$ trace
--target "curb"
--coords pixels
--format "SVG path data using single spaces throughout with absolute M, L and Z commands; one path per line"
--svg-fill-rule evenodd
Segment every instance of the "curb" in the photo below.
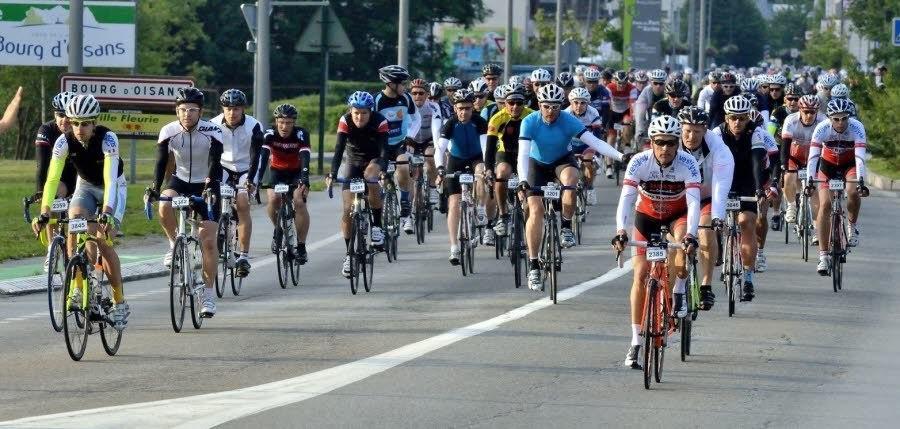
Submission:
M 43 292 L 47 291 L 45 275 L 34 276 L 14 279 L 10 280 L 0 281 L 0 296 L 15 296 Z M 123 282 L 159 277 L 166 275 L 169 271 L 163 267 L 159 261 L 154 259 L 153 262 L 145 261 L 122 265 L 123 277 Z
M 879 189 L 887 191 L 900 191 L 900 180 L 893 180 L 879 175 L 873 172 L 869 171 L 867 174 L 867 178 L 873 186 Z

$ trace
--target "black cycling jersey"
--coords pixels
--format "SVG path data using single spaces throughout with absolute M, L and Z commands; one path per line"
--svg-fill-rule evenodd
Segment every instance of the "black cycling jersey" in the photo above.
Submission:
M 763 189 L 768 179 L 769 171 L 766 167 L 767 150 L 762 139 L 754 135 L 758 129 L 749 123 L 744 132 L 737 136 L 732 135 L 728 129 L 727 124 L 721 124 L 716 132 L 721 135 L 724 143 L 730 149 L 734 159 L 734 170 L 731 191 L 737 192 L 741 196 L 755 196 L 755 191 Z
M 62 133 L 53 119 L 45 123 L 40 126 L 35 139 L 35 158 L 37 165 L 35 175 L 36 189 L 38 192 L 42 191 L 46 180 L 52 154 L 53 145 Z M 75 182 L 76 171 L 68 157 L 60 180 L 69 187 L 68 191 L 72 193 Z
M 344 152 L 346 150 L 349 164 L 358 166 L 367 164 L 377 159 L 384 172 L 386 165 L 387 157 L 389 125 L 385 117 L 376 112 L 372 112 L 369 122 L 362 128 L 357 127 L 352 120 L 351 113 L 346 114 L 340 118 L 337 133 L 337 140 L 332 161 L 331 173 L 333 177 L 337 177 L 338 171 L 341 164 Z
M 741 94 L 740 88 L 736 87 L 735 86 L 734 91 L 731 95 L 726 95 L 721 89 L 714 91 L 710 99 L 709 106 L 709 111 L 710 121 L 709 125 L 710 129 L 717 127 L 724 122 L 725 118 L 724 105 L 727 99 Z
M 80 178 L 96 186 L 100 187 L 104 186 L 104 173 L 103 168 L 106 155 L 104 151 L 104 144 L 112 145 L 118 148 L 118 142 L 114 135 L 110 134 L 110 138 L 114 142 L 105 142 L 109 129 L 101 125 L 97 125 L 93 134 L 86 146 L 79 142 L 72 131 L 71 131 L 60 137 L 65 139 L 67 147 L 68 155 L 67 159 L 71 161 L 77 171 Z M 116 178 L 123 174 L 123 162 L 119 157 L 118 169 L 114 174 Z
M 656 118 L 654 117 L 665 115 L 676 117 L 678 114 L 684 107 L 692 105 L 691 101 L 687 98 L 684 98 L 680 107 L 676 108 L 672 106 L 668 99 L 662 99 L 654 103 L 652 110 L 652 117 Z

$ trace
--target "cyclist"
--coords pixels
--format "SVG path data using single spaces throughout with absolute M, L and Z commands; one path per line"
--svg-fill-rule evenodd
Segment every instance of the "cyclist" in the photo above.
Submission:
M 289 184 L 293 196 L 292 201 L 294 209 L 294 221 L 297 234 L 297 248 L 292 250 L 301 265 L 308 261 L 308 254 L 305 244 L 308 235 L 310 220 L 307 204 L 309 189 L 309 172 L 311 148 L 309 138 L 309 133 L 305 128 L 295 125 L 300 112 L 291 104 L 281 104 L 273 110 L 274 129 L 266 130 L 262 147 L 262 158 L 267 169 L 262 182 L 263 187 L 271 188 L 278 184 Z M 274 227 L 272 250 L 276 254 L 284 233 L 278 220 L 278 212 L 282 202 L 281 197 L 269 188 L 268 195 L 267 213 Z
M 330 187 L 337 176 L 345 150 L 347 155 L 346 171 L 345 178 L 350 179 L 358 178 L 372 181 L 379 178 L 385 170 L 387 162 L 387 143 L 389 135 L 389 126 L 387 120 L 377 112 L 373 111 L 375 104 L 373 97 L 369 93 L 362 91 L 356 91 L 348 97 L 349 112 L 343 115 L 338 122 L 336 144 L 330 172 L 325 179 L 326 186 Z M 372 214 L 371 240 L 374 245 L 383 246 L 384 234 L 381 228 L 383 208 L 378 183 L 369 183 L 367 195 Z M 349 252 L 350 234 L 350 211 L 353 197 L 349 190 L 349 180 L 343 184 L 341 228 L 347 250 L 342 267 L 342 276 L 349 278 L 351 273 Z
M 840 79 L 836 74 L 827 73 L 819 76 L 819 80 L 816 85 L 817 94 L 820 101 L 820 113 L 826 114 L 828 102 L 830 101 L 832 88 L 840 83 Z
M 646 141 L 647 131 L 650 120 L 652 107 L 660 100 L 665 99 L 665 94 L 664 90 L 666 77 L 666 72 L 661 69 L 656 69 L 648 72 L 648 78 L 651 84 L 643 89 L 634 105 L 634 109 L 636 125 L 635 134 L 636 134 L 638 143 L 642 144 Z
M 425 160 L 426 175 L 429 181 L 428 186 L 431 191 L 429 197 L 433 202 L 437 202 L 437 196 L 434 185 L 434 180 L 436 176 L 436 170 L 433 159 L 434 149 L 434 142 L 438 141 L 440 129 L 443 123 L 443 116 L 440 105 L 436 102 L 428 99 L 428 84 L 422 79 L 414 79 L 410 86 L 410 94 L 422 118 L 420 129 L 415 138 L 414 152 L 428 156 Z
M 255 193 L 254 184 L 258 167 L 259 155 L 263 140 L 262 125 L 254 117 L 244 114 L 247 104 L 247 97 L 242 91 L 235 89 L 228 89 L 221 95 L 219 100 L 224 112 L 209 120 L 222 130 L 223 153 L 221 159 L 223 174 L 222 183 L 231 184 L 237 192 L 235 199 L 238 223 L 237 233 L 239 241 L 240 253 L 235 262 L 236 275 L 240 277 L 246 277 L 250 270 L 249 256 L 252 221 L 250 213 L 250 195 Z
M 561 72 L 556 78 L 556 84 L 562 88 L 563 88 L 566 96 L 566 98 L 563 103 L 562 108 L 565 109 L 569 106 L 569 102 L 568 97 L 570 93 L 575 86 L 575 82 L 574 78 L 572 74 L 568 72 Z
M 540 265 L 537 258 L 540 247 L 544 209 L 540 187 L 557 180 L 564 186 L 574 187 L 578 179 L 578 173 L 574 165 L 572 152 L 570 148 L 572 138 L 577 137 L 592 148 L 599 154 L 621 161 L 624 155 L 608 144 L 587 131 L 584 125 L 570 113 L 559 110 L 565 93 L 560 87 L 553 83 L 542 87 L 538 94 L 540 101 L 540 111 L 529 115 L 522 121 L 519 139 L 518 170 L 521 188 L 530 191 L 527 201 L 529 214 L 526 226 L 526 236 L 529 258 L 529 289 L 539 290 L 541 286 Z M 576 197 L 575 192 L 565 192 L 562 199 L 560 243 L 565 249 L 575 245 L 575 237 L 571 228 L 572 217 L 575 211 Z
M 791 114 L 799 111 L 799 103 L 800 99 L 804 94 L 800 86 L 789 82 L 785 87 L 784 104 L 776 107 L 771 112 L 767 127 L 767 131 L 774 136 L 779 143 L 782 143 L 781 138 L 781 134 L 782 128 L 787 117 Z M 779 146 L 781 150 L 783 160 L 789 149 L 782 144 Z
M 688 97 L 688 85 L 681 80 L 677 79 L 668 82 L 665 86 L 665 90 L 666 98 L 658 101 L 653 105 L 652 116 L 654 118 L 665 115 L 670 116 L 677 117 L 680 111 L 684 108 L 691 105 L 691 101 Z
M 601 135 L 603 128 L 602 119 L 599 113 L 594 107 L 589 105 L 590 95 L 586 89 L 582 88 L 577 88 L 568 94 L 570 106 L 564 109 L 580 120 L 586 129 L 596 136 Z M 587 205 L 595 205 L 597 202 L 597 196 L 594 187 L 595 168 L 594 165 L 594 150 L 584 143 L 578 138 L 572 138 L 571 148 L 572 152 L 582 160 L 582 169 L 581 173 L 586 187 Z
M 531 102 L 528 107 L 534 110 L 538 110 L 539 101 L 537 95 L 540 88 L 546 85 L 553 83 L 553 78 L 552 73 L 547 70 L 542 68 L 538 68 L 532 72 L 530 77 L 531 85 L 530 89 L 535 96 L 531 98 Z
M 760 106 L 758 110 L 762 112 L 767 122 L 769 118 L 769 114 L 778 106 L 785 104 L 785 97 L 786 93 L 785 88 L 788 83 L 786 77 L 781 74 L 771 75 L 769 79 L 768 93 L 761 97 Z
M 443 87 L 446 94 L 444 98 L 444 102 L 450 105 L 452 112 L 452 104 L 450 101 L 454 92 L 462 88 L 462 83 L 459 78 L 453 77 L 449 77 L 443 81 Z
M 72 129 L 65 112 L 67 102 L 77 95 L 75 93 L 66 91 L 55 95 L 51 102 L 54 115 L 54 119 L 43 124 L 39 127 L 35 140 L 35 158 L 37 163 L 36 176 L 36 191 L 42 191 L 45 186 L 46 180 L 54 145 L 58 138 Z M 66 197 L 73 191 L 76 183 L 77 173 L 75 167 L 70 160 L 67 160 L 62 171 L 56 197 Z
M 711 121 L 711 126 L 714 128 L 724 123 L 726 114 L 724 108 L 724 104 L 732 97 L 741 94 L 740 88 L 737 87 L 735 76 L 729 72 L 721 74 L 721 90 L 716 90 L 712 95 L 709 102 L 709 109 L 707 110 L 710 115 Z
M 784 195 L 787 199 L 787 206 L 785 212 L 786 222 L 793 223 L 797 221 L 797 207 L 793 197 L 801 190 L 798 181 L 797 171 L 806 167 L 810 144 L 812 140 L 813 132 L 818 124 L 827 118 L 818 111 L 820 101 L 816 95 L 805 95 L 795 103 L 799 108 L 798 112 L 791 113 L 784 121 L 781 132 L 782 144 L 782 162 L 784 173 L 783 187 Z M 812 213 L 818 213 L 818 199 L 815 193 L 810 199 L 812 207 Z
M 649 78 L 646 71 L 642 70 L 638 70 L 638 71 L 634 73 L 633 80 L 633 84 L 637 90 L 640 95 L 647 86 L 648 86 L 649 82 Z
M 443 126 L 435 157 L 438 170 L 438 180 L 443 181 L 443 177 L 447 172 L 454 173 L 464 172 L 468 166 L 475 175 L 482 175 L 476 181 L 474 186 L 478 189 L 485 189 L 485 182 L 490 182 L 491 171 L 485 171 L 484 158 L 484 151 L 487 141 L 487 122 L 479 116 L 474 114 L 475 95 L 469 90 L 459 90 L 454 94 L 453 101 L 456 115 L 448 120 Z M 450 245 L 449 261 L 451 265 L 460 265 L 460 253 L 458 239 L 458 222 L 461 215 L 459 210 L 461 189 L 458 176 L 447 183 L 448 198 L 448 207 L 447 222 Z M 492 219 L 485 230 L 484 241 L 486 245 L 492 245 L 494 238 Z M 485 207 L 488 197 L 487 192 L 481 192 L 477 196 L 479 206 Z M 445 160 L 445 151 L 449 151 L 449 158 Z
M 730 191 L 742 197 L 757 196 L 757 203 L 741 202 L 741 211 L 738 217 L 738 226 L 742 233 L 741 254 L 744 275 L 742 290 L 743 301 L 751 301 L 755 296 L 753 275 L 759 243 L 757 239 L 757 214 L 760 207 L 766 207 L 767 197 L 773 194 L 769 186 L 768 152 L 763 134 L 768 135 L 763 129 L 752 125 L 750 115 L 752 108 L 751 102 L 741 96 L 733 96 L 725 102 L 724 109 L 726 122 L 713 129 L 714 133 L 721 137 L 733 155 L 735 164 L 734 174 Z
M 533 111 L 525 106 L 525 91 L 523 85 L 506 85 L 503 96 L 504 102 L 504 108 L 490 118 L 488 123 L 485 156 L 486 169 L 494 172 L 494 176 L 498 179 L 507 180 L 512 174 L 516 174 L 518 151 L 518 139 L 522 120 Z M 495 198 L 499 213 L 499 220 L 495 223 L 494 232 L 501 237 L 507 235 L 507 228 L 510 218 L 507 205 L 502 203 L 507 200 L 507 181 L 496 181 L 494 185 Z M 494 213 L 488 213 L 490 217 Z
M 725 205 L 732 182 L 734 171 L 734 158 L 731 152 L 725 145 L 720 136 L 707 129 L 709 118 L 708 113 L 700 107 L 689 106 L 678 112 L 681 125 L 682 150 L 693 155 L 699 166 L 702 180 L 700 225 L 708 227 L 699 232 L 700 250 L 699 256 L 700 270 L 700 309 L 705 310 L 711 309 L 715 302 L 715 296 L 712 290 L 713 270 L 719 251 L 714 229 L 720 229 L 725 218 Z
M 487 63 L 482 66 L 482 76 L 488 87 L 488 99 L 491 101 L 496 101 L 495 97 L 497 88 L 499 87 L 503 72 L 503 68 L 499 65 L 494 63 Z
M 489 88 L 485 81 L 481 78 L 479 78 L 471 81 L 468 88 L 475 96 L 474 111 L 479 115 L 488 104 Z
M 707 78 L 708 84 L 702 88 L 698 94 L 696 105 L 704 109 L 709 113 L 710 111 L 710 104 L 713 94 L 721 90 L 721 85 L 722 73 L 718 71 L 711 71 Z
M 607 141 L 614 147 L 619 147 L 620 143 L 624 145 L 632 140 L 632 124 L 633 112 L 632 108 L 638 97 L 638 92 L 628 81 L 628 74 L 623 70 L 617 70 L 613 76 L 613 83 L 608 83 L 607 88 L 611 94 L 610 103 L 610 113 L 605 119 L 603 124 L 606 129 L 607 135 Z M 607 158 L 606 161 L 606 176 L 609 180 L 613 177 L 612 160 Z M 621 130 L 619 133 L 615 128 L 615 124 L 621 124 Z
M 831 91 L 831 99 L 844 99 L 850 101 L 852 105 L 851 117 L 855 118 L 858 117 L 858 112 L 856 106 L 849 97 L 850 95 L 850 90 L 845 84 L 841 83 L 833 87 Z
M 701 178 L 700 169 L 694 157 L 680 150 L 681 124 L 672 116 L 661 116 L 652 121 L 648 130 L 652 148 L 636 154 L 628 163 L 616 215 L 616 234 L 611 243 L 617 251 L 623 251 L 628 241 L 627 226 L 634 225 L 633 235 L 636 240 L 647 240 L 653 235 L 659 235 L 663 226 L 667 227 L 674 238 L 684 244 L 685 249 L 677 251 L 671 268 L 675 275 L 673 291 L 673 311 L 677 317 L 685 317 L 687 310 L 684 295 L 688 274 L 685 254 L 692 254 L 699 244 L 696 239 L 701 209 Z M 630 296 L 631 308 L 631 343 L 626 355 L 624 365 L 636 369 L 641 369 L 639 362 L 641 320 L 644 313 L 645 283 L 649 270 L 645 248 L 637 248 L 634 259 L 634 273 Z M 632 219 L 632 209 L 635 213 Z
M 870 195 L 864 180 L 866 171 L 865 164 L 867 140 L 864 125 L 859 121 L 849 116 L 853 109 L 849 100 L 836 99 L 829 101 L 827 109 L 828 121 L 821 121 L 813 131 L 807 162 L 807 177 L 815 177 L 822 182 L 819 186 L 819 209 L 817 222 L 820 254 L 817 269 L 820 275 L 828 275 L 829 257 L 829 246 L 831 199 L 827 180 L 835 179 L 858 180 L 857 187 L 847 187 L 848 200 L 847 207 L 848 216 L 847 245 L 855 248 L 859 243 L 859 232 L 857 224 L 861 203 L 860 198 Z M 806 188 L 807 195 L 813 195 L 813 185 Z
M 130 308 L 124 297 L 120 261 L 115 251 L 105 237 L 115 236 L 115 231 L 120 228 L 120 219 L 116 219 L 115 214 L 120 206 L 124 207 L 126 196 L 120 186 L 123 169 L 117 136 L 106 127 L 96 123 L 100 110 L 100 105 L 93 95 L 72 95 L 67 102 L 65 114 L 72 129 L 58 136 L 54 143 L 41 203 L 41 213 L 33 224 L 34 233 L 38 233 L 49 221 L 51 204 L 57 192 L 68 161 L 77 172 L 77 181 L 72 191 L 69 218 L 93 219 L 98 211 L 97 221 L 103 234 L 98 233 L 96 225 L 89 225 L 89 232 L 98 236 L 96 244 L 102 257 L 103 269 L 107 275 L 113 290 L 114 307 L 110 315 L 115 329 L 121 331 L 126 327 Z M 81 290 L 76 287 L 69 298 L 70 306 L 79 308 L 82 302 Z M 71 254 L 75 245 L 73 236 L 69 236 L 68 248 Z
M 428 83 L 428 100 L 440 107 L 440 115 L 442 119 L 450 117 L 452 113 L 452 107 L 448 104 L 443 96 L 444 94 L 444 89 L 442 84 L 437 82 Z
M 601 117 L 608 115 L 611 95 L 606 87 L 600 84 L 600 71 L 594 68 L 587 68 L 584 73 L 585 83 L 585 89 L 589 92 L 591 97 L 590 101 L 590 105 L 596 109 L 600 113 Z
M 412 99 L 405 91 L 405 86 L 410 77 L 406 69 L 397 65 L 390 65 L 379 69 L 379 77 L 385 84 L 385 88 L 375 96 L 375 110 L 387 119 L 390 129 L 387 152 L 389 161 L 396 161 L 400 163 L 396 167 L 395 175 L 400 193 L 401 212 L 400 217 L 402 229 L 408 234 L 414 233 L 413 222 L 410 215 L 411 211 L 410 194 L 412 182 L 410 178 L 408 162 L 404 141 L 408 143 L 413 142 L 421 125 L 421 116 Z M 449 96 L 458 89 L 456 78 L 449 78 L 445 82 L 444 87 Z M 456 83 L 450 80 L 456 79 Z
M 218 198 L 218 183 L 222 176 L 221 156 L 223 152 L 222 131 L 216 124 L 201 119 L 204 95 L 198 88 L 179 88 L 175 101 L 177 120 L 166 125 L 161 129 L 158 141 L 154 185 L 149 189 L 151 198 L 161 195 L 171 198 L 181 195 L 200 195 L 209 190 Z M 218 256 L 216 239 L 218 217 L 221 207 L 214 203 L 210 218 L 206 204 L 193 204 L 194 213 L 202 219 L 199 230 L 199 239 L 201 243 L 203 278 L 205 285 L 204 296 L 202 300 L 201 315 L 212 318 L 216 312 L 215 293 L 214 289 Z M 164 263 L 168 268 L 172 261 L 177 219 L 170 201 L 162 201 L 159 205 L 160 223 L 169 241 L 169 249 L 164 258 Z M 175 170 L 164 189 L 162 186 L 170 156 L 174 157 Z

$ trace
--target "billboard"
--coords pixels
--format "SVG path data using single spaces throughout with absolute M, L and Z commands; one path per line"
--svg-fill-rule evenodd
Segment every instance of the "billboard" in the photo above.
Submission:
M 66 66 L 68 62 L 68 1 L 57 0 L 0 0 L 0 65 L 49 66 Z M 131 1 L 85 1 L 83 17 L 83 65 L 89 67 L 133 68 L 135 63 L 135 3 Z
M 505 28 L 477 27 L 468 29 L 461 27 L 445 27 L 442 31 L 442 37 L 455 68 L 478 66 L 488 62 L 502 63 L 506 45 Z M 514 37 L 518 36 L 517 32 L 513 30 Z
M 661 47 L 661 13 L 662 9 L 661 0 L 636 0 L 632 19 L 630 52 L 631 66 L 643 69 L 652 69 L 660 67 L 662 62 Z

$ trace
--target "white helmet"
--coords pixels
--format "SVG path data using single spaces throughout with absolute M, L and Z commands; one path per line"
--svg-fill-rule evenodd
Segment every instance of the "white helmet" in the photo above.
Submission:
M 541 68 L 534 70 L 531 74 L 531 82 L 552 82 L 552 74 L 548 70 Z
M 55 113 L 56 112 L 65 114 L 66 106 L 71 99 L 77 95 L 75 92 L 64 91 L 54 96 L 51 102 L 52 107 Z
M 570 102 L 578 100 L 590 101 L 591 96 L 588 90 L 582 87 L 576 87 L 569 93 L 568 98 Z
M 850 94 L 850 90 L 845 84 L 841 83 L 834 86 L 831 91 L 831 98 L 849 98 Z
M 444 80 L 443 85 L 446 91 L 451 92 L 462 88 L 462 82 L 458 78 L 454 77 L 450 77 Z
M 784 75 L 780 74 L 774 74 L 776 75 L 771 75 L 769 79 L 770 79 L 769 83 L 772 85 L 785 86 L 787 83 L 787 79 Z
M 724 109 L 726 114 L 744 114 L 749 113 L 752 109 L 752 105 L 750 101 L 746 98 L 740 95 L 736 95 L 729 98 L 724 104 Z
M 71 119 L 95 119 L 100 113 L 100 104 L 93 95 L 87 94 L 83 95 L 77 95 L 69 100 L 66 106 L 66 116 Z
M 539 102 L 548 103 L 562 103 L 565 98 L 565 93 L 563 89 L 555 84 L 550 83 L 541 87 L 537 92 L 537 98 Z
M 829 73 L 820 77 L 819 83 L 826 88 L 832 88 L 841 82 L 838 76 Z
M 755 78 L 749 77 L 740 81 L 740 85 L 741 91 L 746 92 L 756 92 L 759 85 L 759 81 Z
M 665 82 L 667 75 L 665 71 L 661 69 L 654 69 L 648 73 L 648 76 L 651 82 Z
M 587 67 L 584 72 L 584 79 L 587 81 L 597 82 L 600 79 L 601 73 L 598 69 L 591 67 Z
M 482 78 L 477 78 L 479 79 L 472 80 L 469 85 L 469 90 L 476 94 L 485 94 L 489 91 L 486 81 Z
M 648 133 L 651 138 L 658 136 L 668 136 L 681 137 L 681 124 L 674 116 L 664 115 L 654 119 L 649 126 Z
M 523 84 L 524 78 L 523 76 L 519 75 L 511 75 L 508 81 L 508 84 L 513 85 L 519 85 Z
M 583 75 L 585 70 L 585 66 L 581 65 L 579 65 L 575 67 L 575 75 Z

